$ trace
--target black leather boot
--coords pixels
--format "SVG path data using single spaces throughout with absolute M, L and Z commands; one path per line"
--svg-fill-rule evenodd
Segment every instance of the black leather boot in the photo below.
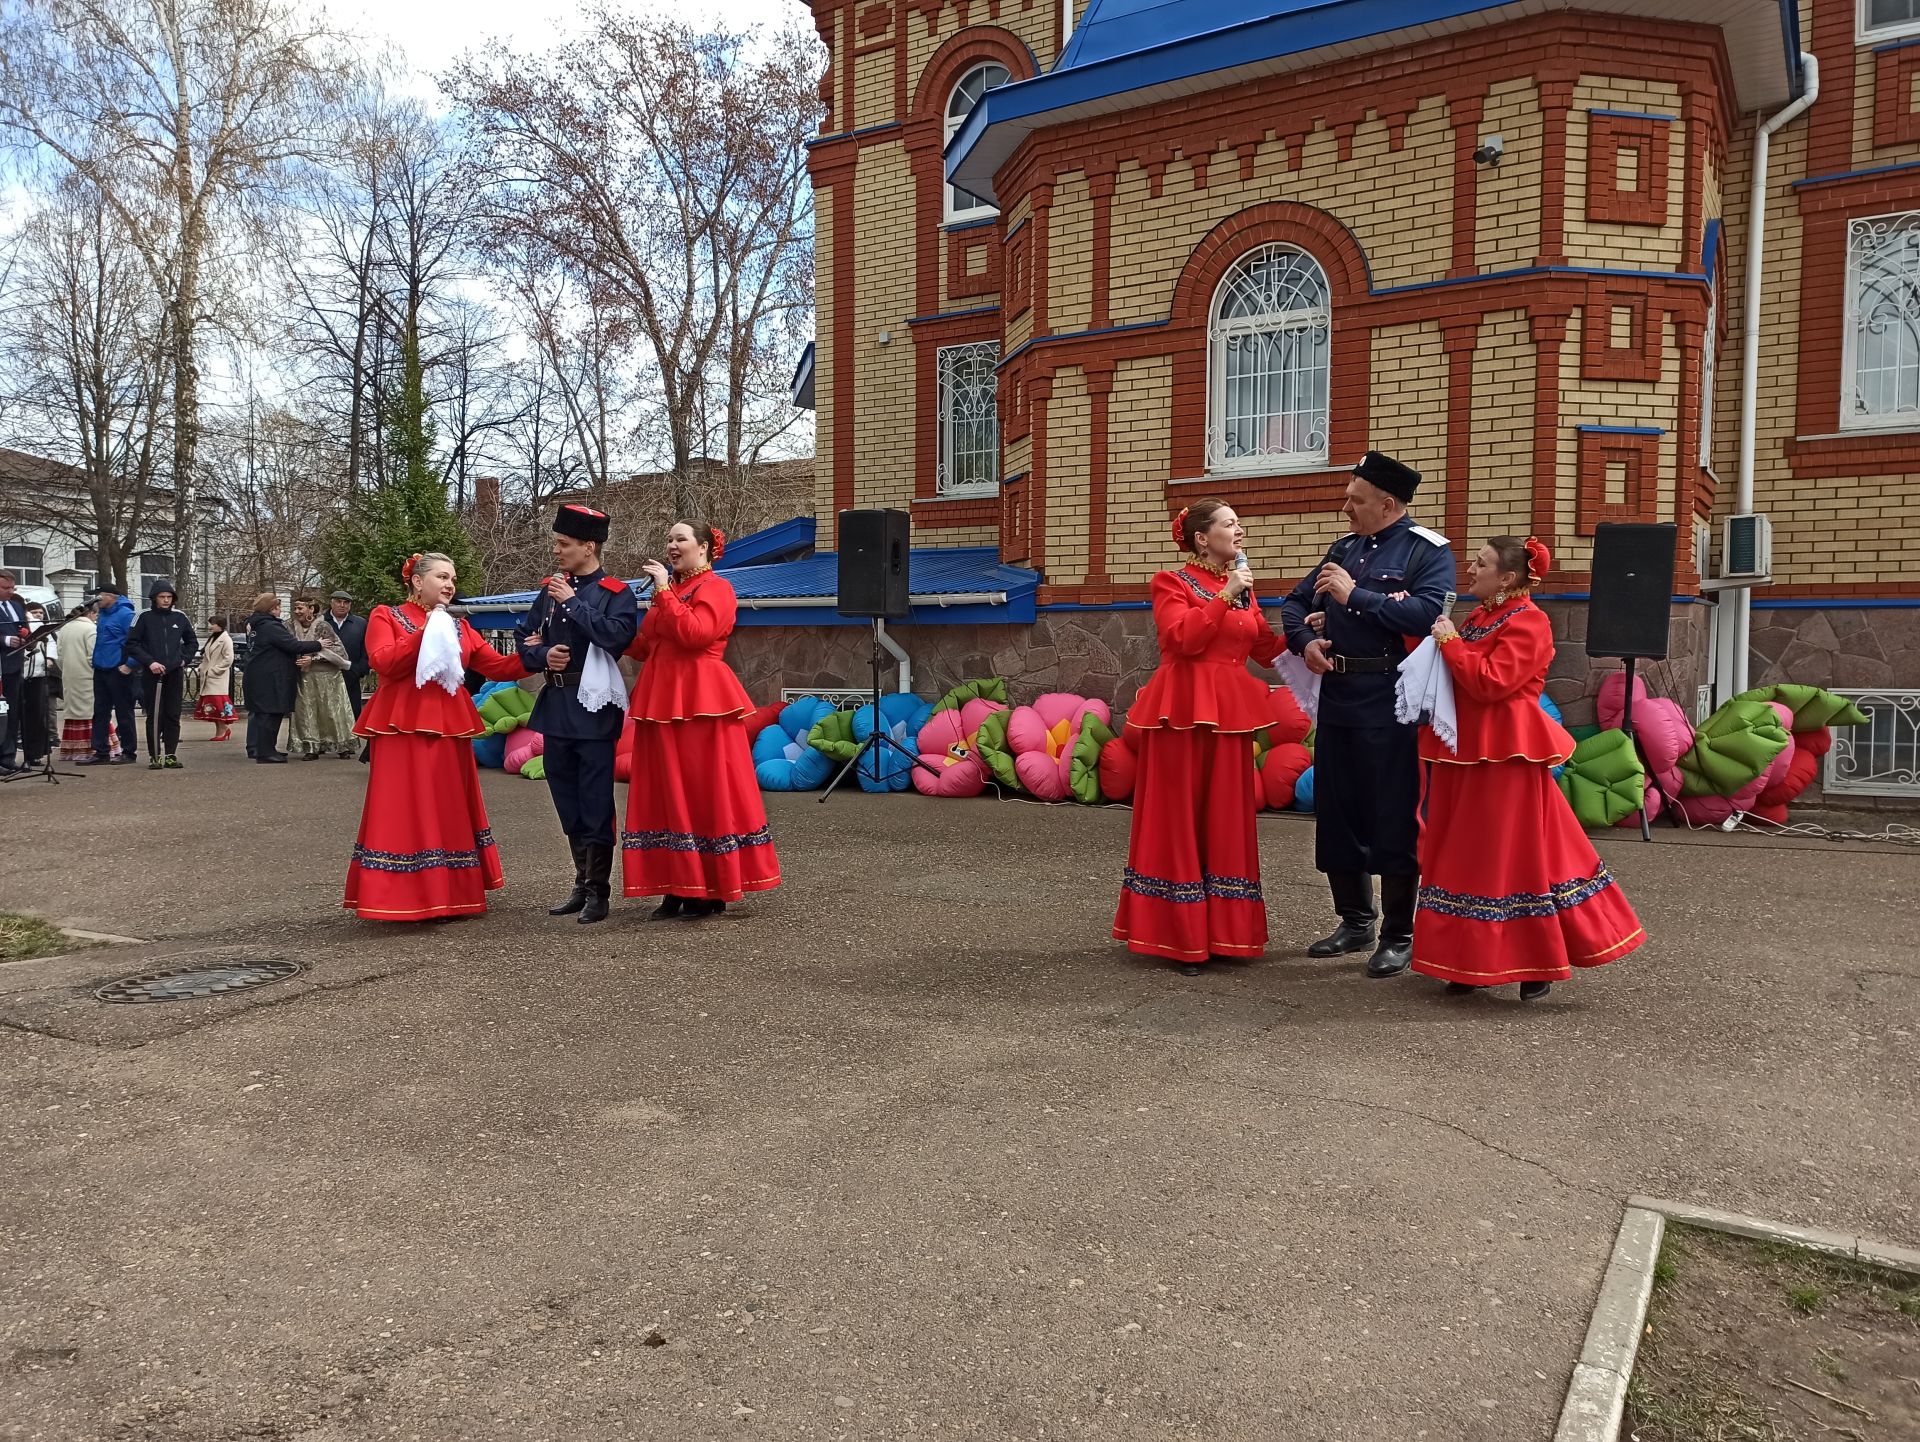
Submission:
M 659 920 L 672 919 L 681 916 L 686 905 L 685 899 L 675 894 L 666 894 L 660 903 L 649 915 L 649 920 Z
M 1362 874 L 1329 873 L 1328 882 L 1336 909 L 1341 917 L 1341 924 L 1333 933 L 1314 942 L 1307 949 L 1307 956 L 1325 958 L 1367 950 L 1375 944 L 1373 900 L 1371 878 Z
M 1532 1001 L 1545 996 L 1550 992 L 1552 983 L 1547 981 L 1522 982 L 1519 990 L 1520 1000 L 1525 1001 Z
M 553 916 L 563 916 L 581 912 L 589 898 L 586 870 L 586 850 L 584 844 L 569 838 L 569 844 L 575 866 L 574 886 L 568 897 L 558 904 L 549 908 L 548 915 Z
M 1367 964 L 1368 978 L 1382 979 L 1398 975 L 1410 967 L 1414 916 L 1419 885 L 1417 876 L 1385 876 L 1381 878 L 1382 921 L 1379 945 Z
M 610 902 L 610 883 L 613 849 L 609 844 L 589 843 L 584 848 L 586 856 L 586 900 L 577 919 L 578 924 L 593 924 L 604 920 L 609 916 Z

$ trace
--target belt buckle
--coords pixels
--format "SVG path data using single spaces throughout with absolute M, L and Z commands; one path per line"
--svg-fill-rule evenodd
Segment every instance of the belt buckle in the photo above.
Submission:
M 1336 653 L 1332 657 L 1332 671 L 1337 674 L 1348 674 L 1348 656 Z

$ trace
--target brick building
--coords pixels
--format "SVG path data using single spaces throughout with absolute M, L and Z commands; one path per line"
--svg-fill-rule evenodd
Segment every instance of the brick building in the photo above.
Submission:
M 1256 569 L 1276 595 L 1336 537 L 1345 466 L 1371 445 L 1425 472 L 1415 516 L 1452 536 L 1463 560 L 1489 533 L 1532 533 L 1553 545 L 1558 568 L 1541 589 L 1563 638 L 1552 689 L 1580 721 L 1593 679 L 1581 642 L 1593 528 L 1604 519 L 1673 520 L 1680 538 L 1670 660 L 1652 679 L 1691 706 L 1707 686 L 1780 679 L 1853 687 L 1920 687 L 1920 550 L 1903 505 L 1920 453 L 1920 0 L 1317 0 L 812 0 L 830 62 L 811 165 L 818 203 L 818 323 L 807 383 L 818 410 L 815 513 L 823 549 L 840 508 L 907 506 L 919 547 L 950 547 L 1035 574 L 1031 622 L 979 609 L 902 628 L 923 689 L 992 668 L 1027 692 L 1063 686 L 1127 701 L 1154 661 L 1145 582 L 1173 560 L 1166 518 L 1189 498 L 1221 493 L 1246 517 Z M 1771 585 L 1719 590 L 1721 524 L 1740 502 L 1751 181 L 1762 122 L 1812 97 L 1772 135 L 1759 292 L 1750 508 L 1772 518 Z M 771 613 L 735 649 L 750 685 L 846 683 L 864 656 L 863 638 Z

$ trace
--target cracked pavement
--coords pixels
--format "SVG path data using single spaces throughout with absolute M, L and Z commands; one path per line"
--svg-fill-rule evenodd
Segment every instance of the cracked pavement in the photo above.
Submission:
M 0 1171 L 0 1438 L 12 1442 L 345 1442 L 350 1439 L 1060 1438 L 1251 1438 L 1532 1442 L 1550 1434 L 1627 1195 L 1656 1194 L 1917 1245 L 1920 852 L 1675 834 L 1600 841 L 1653 936 L 1645 950 L 1522 1008 L 1512 992 L 1459 1000 L 1419 977 L 1370 984 L 1355 961 L 1309 962 L 1298 951 L 1330 921 L 1303 817 L 1260 822 L 1273 940 L 1267 959 L 1187 980 L 1106 940 L 1126 844 L 1127 812 L 855 794 L 771 798 L 787 886 L 712 922 L 647 924 L 635 902 L 595 929 L 545 917 L 567 861 L 543 786 L 488 772 L 484 785 L 510 882 L 487 918 L 413 929 L 360 923 L 337 909 L 365 768 L 330 760 L 268 769 L 190 737 L 184 773 L 110 772 L 61 786 L 5 788 L 12 848 L 0 905 L 147 942 L 0 968 L 0 1078 L 9 1108 Z M 286 956 L 308 964 L 300 980 L 206 1002 L 106 1008 L 88 994 L 103 979 L 216 956 Z

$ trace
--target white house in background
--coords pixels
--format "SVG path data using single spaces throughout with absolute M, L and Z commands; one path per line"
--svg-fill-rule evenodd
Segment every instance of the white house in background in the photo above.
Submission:
M 13 572 L 29 595 L 45 589 L 65 612 L 92 596 L 104 571 L 91 525 L 89 493 L 84 475 L 74 466 L 39 455 L 0 447 L 0 567 Z M 171 489 L 155 487 L 149 501 L 149 518 L 130 556 L 126 584 L 137 607 L 144 609 L 149 588 L 157 581 L 176 577 L 171 532 L 173 505 Z M 225 520 L 224 503 L 204 498 L 199 507 L 197 575 L 205 579 L 213 574 L 214 543 Z

